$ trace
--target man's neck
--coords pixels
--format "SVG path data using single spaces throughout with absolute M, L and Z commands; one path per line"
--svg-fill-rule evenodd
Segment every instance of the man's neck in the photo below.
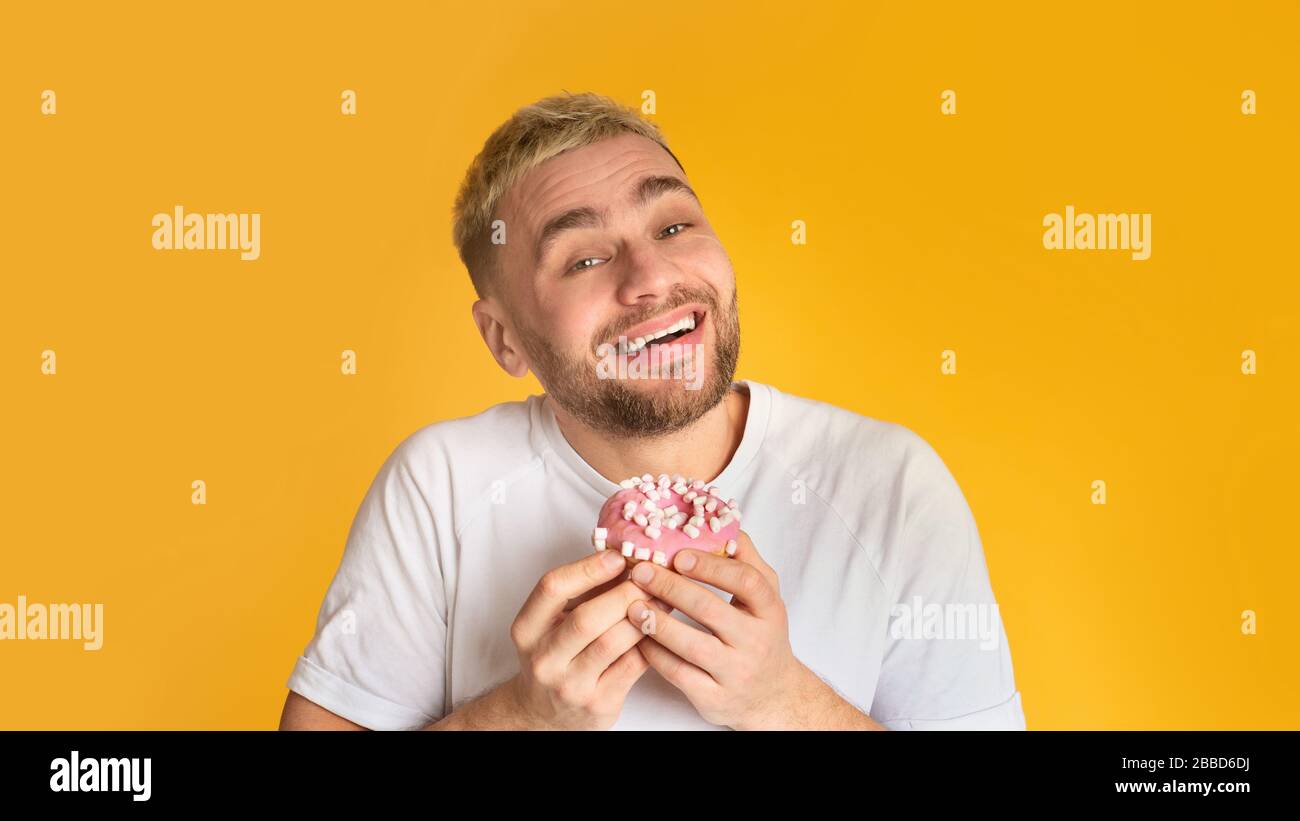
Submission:
M 603 476 L 613 482 L 647 473 L 657 476 L 662 473 L 675 474 L 710 481 L 722 472 L 738 448 L 744 433 L 750 399 L 747 387 L 733 383 L 725 398 L 688 428 L 660 438 L 642 440 L 610 437 L 579 422 L 547 396 L 561 431 L 567 441 L 584 460 Z

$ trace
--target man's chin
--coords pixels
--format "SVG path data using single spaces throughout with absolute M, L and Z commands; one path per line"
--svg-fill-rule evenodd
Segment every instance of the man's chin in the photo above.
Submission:
M 616 375 L 610 374 L 625 390 L 644 395 L 678 392 L 696 392 L 708 383 L 710 376 L 707 357 L 692 351 L 685 354 L 683 359 L 665 357 L 658 362 L 642 362 L 620 368 Z
M 708 383 L 708 374 L 699 372 L 677 377 L 667 376 L 617 380 L 621 390 L 636 396 L 652 397 L 650 396 L 662 397 L 678 395 L 688 397 L 692 394 L 698 394 Z

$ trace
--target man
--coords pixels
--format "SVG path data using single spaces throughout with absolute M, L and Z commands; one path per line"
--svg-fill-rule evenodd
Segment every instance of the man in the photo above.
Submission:
M 454 238 L 478 294 L 472 317 L 498 365 L 517 378 L 534 371 L 546 395 L 497 405 L 475 416 L 426 425 L 402 442 L 384 463 L 361 505 L 311 640 L 292 673 L 281 728 L 1024 728 L 1023 713 L 975 522 L 960 490 L 934 449 L 910 430 L 749 381 L 733 383 L 740 345 L 735 272 L 681 166 L 654 125 L 606 98 L 585 94 L 552 97 L 520 110 L 491 136 L 469 170 L 456 202 Z M 734 559 L 685 549 L 669 568 L 641 561 L 629 575 L 619 552 L 591 547 L 597 510 L 623 479 L 648 473 L 701 478 L 740 503 L 744 530 Z M 670 362 L 650 377 L 604 366 L 649 354 Z

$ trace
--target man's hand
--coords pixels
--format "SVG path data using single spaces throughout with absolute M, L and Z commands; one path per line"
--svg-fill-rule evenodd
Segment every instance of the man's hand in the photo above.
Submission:
M 615 723 L 630 688 L 648 667 L 636 644 L 644 637 L 640 629 L 624 619 L 630 602 L 646 597 L 631 581 L 619 581 L 627 562 L 617 551 L 606 550 L 552 570 L 541 578 L 511 626 L 511 638 L 519 653 L 521 672 L 505 686 L 522 725 L 531 728 L 576 729 L 605 729 Z M 658 602 L 650 603 L 659 610 L 664 607 Z
M 681 690 L 705 720 L 737 729 L 792 728 L 879 728 L 878 724 L 850 705 L 794 657 L 789 639 L 787 616 L 775 571 L 762 560 L 747 534 L 739 533 L 735 557 L 725 558 L 694 550 L 683 550 L 674 555 L 675 572 L 641 561 L 630 576 L 639 587 L 708 628 L 710 634 L 671 618 L 646 619 L 644 601 L 634 601 L 627 611 L 632 625 L 652 624 L 654 629 L 638 650 L 662 676 Z M 692 579 L 733 594 L 729 603 Z

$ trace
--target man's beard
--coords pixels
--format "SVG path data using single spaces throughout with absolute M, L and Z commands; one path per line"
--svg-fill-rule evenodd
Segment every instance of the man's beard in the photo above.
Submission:
M 672 368 L 661 366 L 660 377 L 640 380 L 654 384 L 653 390 L 642 392 L 622 378 L 599 378 L 595 362 L 582 357 L 569 357 L 550 346 L 545 337 L 521 326 L 517 330 L 534 372 L 550 396 L 566 411 L 589 428 L 615 437 L 649 439 L 665 436 L 688 427 L 724 399 L 731 387 L 738 360 L 740 341 L 736 290 L 727 311 L 720 310 L 711 293 L 677 291 L 664 305 L 656 307 L 653 312 L 625 324 L 627 328 L 691 302 L 703 303 L 708 309 L 706 320 L 712 322 L 715 332 L 713 357 L 710 363 L 693 363 L 694 367 L 704 367 L 704 379 L 697 389 L 688 389 L 686 380 L 672 378 Z M 601 340 L 617 338 L 614 334 Z

